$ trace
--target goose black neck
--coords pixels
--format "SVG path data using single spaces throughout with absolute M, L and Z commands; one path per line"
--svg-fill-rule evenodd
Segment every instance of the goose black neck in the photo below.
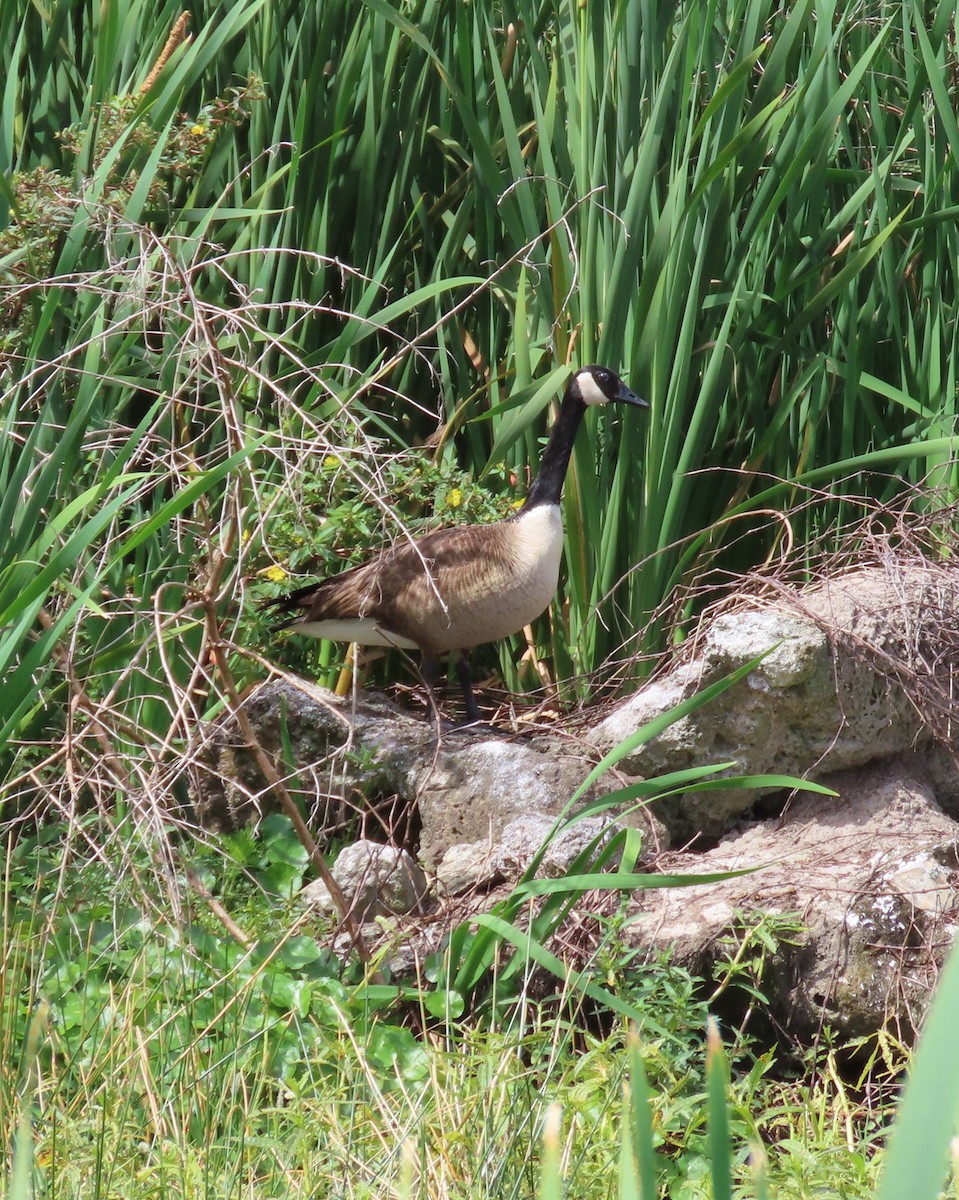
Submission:
M 539 469 L 523 506 L 523 511 L 539 505 L 559 504 L 575 437 L 586 410 L 586 405 L 578 395 L 566 394 L 544 452 Z

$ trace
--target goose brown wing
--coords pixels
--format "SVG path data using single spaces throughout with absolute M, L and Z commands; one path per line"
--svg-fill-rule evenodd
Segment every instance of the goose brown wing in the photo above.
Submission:
M 508 523 L 503 521 L 483 526 L 461 526 L 435 531 L 418 540 L 415 545 L 402 547 L 402 562 L 390 567 L 400 604 L 406 610 L 424 613 L 443 610 L 437 592 L 447 606 L 499 589 L 510 569 L 512 556 L 504 531 Z
M 373 618 L 386 629 L 412 637 L 411 616 L 416 627 L 442 613 L 457 596 L 495 588 L 507 563 L 497 534 L 502 523 L 487 526 L 462 526 L 434 531 L 412 542 L 403 540 L 371 560 L 316 583 L 298 589 L 270 603 L 290 616 L 284 625 L 334 619 Z
M 270 602 L 273 607 L 288 615 L 289 619 L 280 626 L 282 628 L 299 622 L 358 617 L 363 598 L 376 593 L 376 581 L 385 555 L 371 561 L 355 566 L 319 582 L 308 584 Z

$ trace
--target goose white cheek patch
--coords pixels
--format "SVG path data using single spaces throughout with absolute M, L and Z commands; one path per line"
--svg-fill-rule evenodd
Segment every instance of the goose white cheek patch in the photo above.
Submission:
M 603 405 L 609 403 L 608 398 L 599 387 L 591 373 L 582 371 L 576 378 L 583 401 L 588 405 Z

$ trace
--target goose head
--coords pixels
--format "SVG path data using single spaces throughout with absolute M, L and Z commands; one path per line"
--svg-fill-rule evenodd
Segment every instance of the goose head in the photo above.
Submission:
M 606 367 L 598 365 L 589 365 L 579 369 L 571 379 L 568 390 L 575 394 L 587 405 L 606 405 L 612 403 L 621 403 L 645 408 L 649 407 L 649 403 L 634 393 L 615 372 Z

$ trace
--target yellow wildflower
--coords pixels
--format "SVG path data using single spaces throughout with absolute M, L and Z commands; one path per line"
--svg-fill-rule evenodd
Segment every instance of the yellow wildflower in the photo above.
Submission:
M 448 492 L 446 504 L 452 508 L 457 508 L 461 506 L 463 502 L 463 495 L 461 489 L 454 487 Z
M 259 573 L 271 582 L 278 583 L 283 582 L 287 577 L 287 572 L 280 566 L 275 564 L 260 571 Z
M 196 136 L 202 136 L 206 131 L 206 126 L 199 124 L 194 124 L 190 130 L 191 135 Z

